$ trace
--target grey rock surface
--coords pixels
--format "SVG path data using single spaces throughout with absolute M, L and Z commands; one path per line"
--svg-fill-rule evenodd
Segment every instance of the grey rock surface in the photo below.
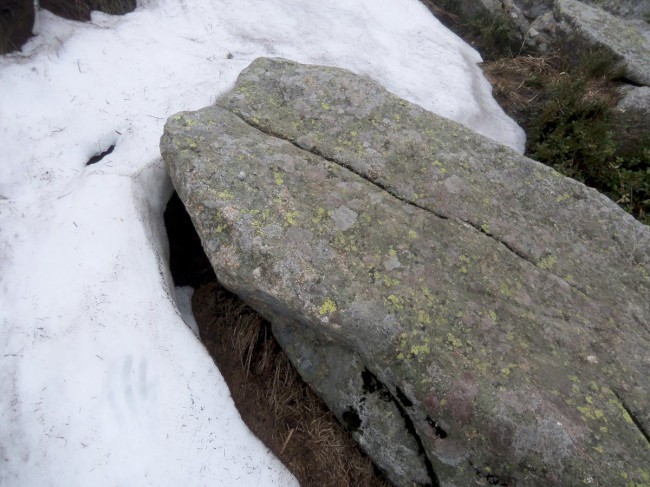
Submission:
M 646 0 L 581 0 L 582 3 L 592 7 L 601 9 L 613 15 L 630 20 L 646 20 L 648 15 L 650 15 L 650 3 Z M 514 0 L 514 3 L 528 19 L 534 19 L 552 9 L 556 0 Z
M 639 87 L 631 87 L 626 90 L 624 95 L 613 111 L 613 119 L 612 124 L 618 141 L 625 147 L 632 151 L 639 150 L 644 147 L 650 147 L 650 87 L 644 86 Z
M 600 194 L 459 125 L 396 97 L 374 82 L 340 69 L 303 65 L 279 59 L 258 59 L 241 74 L 234 88 L 214 106 L 169 118 L 160 148 L 174 184 L 195 225 L 219 279 L 272 322 L 274 333 L 292 362 L 395 485 L 515 485 L 538 486 L 647 484 L 650 464 L 650 380 L 650 231 Z
M 638 20 L 647 21 L 650 14 L 650 3 L 646 0 L 581 0 L 585 3 L 593 7 L 601 8 L 602 9 L 613 15 L 631 20 Z
M 560 30 L 568 43 L 578 50 L 591 50 L 599 48 L 611 52 L 617 60 L 621 63 L 626 77 L 633 82 L 642 85 L 650 85 L 650 24 L 639 20 L 625 20 L 619 17 L 612 15 L 604 10 L 587 5 L 577 0 L 556 0 L 554 14 Z

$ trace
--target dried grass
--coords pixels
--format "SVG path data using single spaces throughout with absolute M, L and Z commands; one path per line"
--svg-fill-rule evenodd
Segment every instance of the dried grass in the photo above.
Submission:
M 549 83 L 560 80 L 566 73 L 566 60 L 558 55 L 550 55 L 541 57 L 523 56 L 487 62 L 481 64 L 483 71 L 493 87 L 494 94 L 502 105 L 507 104 L 510 110 L 519 111 L 525 110 L 544 93 L 544 87 Z
M 227 292 L 214 281 L 197 289 L 193 301 L 193 307 L 202 338 L 229 386 L 234 400 L 242 417 L 254 433 L 276 454 L 298 479 L 303 487 L 387 487 L 391 485 L 377 470 L 311 388 L 303 381 L 273 337 L 269 325 L 235 296 Z
M 614 107 L 620 97 L 612 80 L 618 75 L 617 70 L 606 70 L 596 76 L 581 72 L 571 65 L 570 60 L 556 52 L 545 56 L 520 56 L 482 63 L 481 67 L 488 80 L 492 85 L 494 96 L 507 113 L 512 116 L 528 131 L 540 114 L 543 104 L 550 99 L 557 96 L 558 87 L 572 83 L 579 79 L 585 82 L 579 87 L 583 103 L 600 102 L 609 107 Z M 589 60 L 583 61 L 583 65 L 589 67 Z

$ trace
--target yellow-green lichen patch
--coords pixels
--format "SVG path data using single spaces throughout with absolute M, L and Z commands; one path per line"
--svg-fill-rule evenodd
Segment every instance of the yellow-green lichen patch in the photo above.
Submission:
M 462 347 L 463 343 L 462 341 L 451 333 L 447 333 L 447 343 L 453 347 L 458 348 Z
M 299 215 L 299 211 L 292 211 L 294 212 L 289 212 L 285 214 L 285 220 L 286 224 L 292 226 L 292 225 L 296 225 L 296 221 L 295 218 Z
M 387 287 L 394 287 L 400 284 L 401 282 L 399 279 L 393 278 L 387 275 L 383 275 L 381 278 L 381 282 Z
M 182 116 L 178 119 L 181 120 L 184 127 L 191 127 L 195 126 L 199 124 L 196 120 L 186 118 Z
M 408 236 L 409 240 L 415 240 L 417 237 L 417 232 L 413 231 L 415 230 L 410 229 L 408 232 Z
M 511 363 L 501 369 L 501 373 L 504 377 L 508 377 L 514 368 L 516 368 L 516 364 L 513 364 Z
M 317 209 L 314 217 L 312 217 L 312 221 L 315 225 L 321 222 L 325 214 L 325 209 L 321 207 L 317 208 Z
M 503 295 L 508 297 L 512 297 L 514 295 L 515 291 L 508 283 L 502 282 L 499 287 L 499 293 Z
M 538 264 L 537 264 L 539 268 L 546 270 L 553 268 L 557 263 L 557 257 L 554 255 L 548 255 L 540 260 Z
M 320 315 L 324 315 L 332 313 L 336 311 L 337 309 L 336 303 L 330 298 L 328 296 L 322 304 L 319 309 L 319 313 Z
M 410 352 L 413 355 L 417 357 L 430 353 L 430 349 L 428 344 L 427 343 L 423 343 L 421 344 L 415 345 L 411 347 Z
M 226 201 L 231 200 L 234 198 L 233 194 L 227 189 L 224 190 L 218 193 L 219 198 Z
M 279 171 L 275 171 L 274 173 L 274 177 L 276 185 L 280 186 L 284 184 L 284 180 L 281 173 Z
M 191 137 L 186 137 L 185 140 L 185 145 L 193 149 L 197 148 L 198 146 L 194 139 L 190 138 Z
M 570 195 L 566 193 L 563 194 L 556 197 L 556 202 L 560 203 L 570 198 Z
M 404 305 L 401 298 L 400 298 L 394 294 L 391 294 L 387 296 L 386 300 L 394 309 L 398 310 L 402 310 L 404 309 Z
M 588 405 L 578 406 L 577 409 L 581 414 L 583 420 L 591 419 L 592 420 L 602 420 L 605 416 L 604 412 L 600 409 L 594 408 L 592 404 L 586 404 Z M 589 398 L 591 396 L 586 396 Z
M 431 318 L 427 312 L 423 310 L 419 310 L 418 315 L 418 322 L 422 324 L 426 324 L 427 325 L 432 323 L 432 322 Z

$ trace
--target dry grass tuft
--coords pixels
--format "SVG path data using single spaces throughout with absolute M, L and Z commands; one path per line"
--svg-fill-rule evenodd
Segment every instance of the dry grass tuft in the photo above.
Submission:
M 496 96 L 501 98 L 509 95 L 511 104 L 521 107 L 526 107 L 540 95 L 542 86 L 547 80 L 558 79 L 564 75 L 565 60 L 556 55 L 542 57 L 522 56 L 509 59 L 503 59 L 482 63 L 481 67 L 493 87 Z
M 542 56 L 520 56 L 482 63 L 481 67 L 488 80 L 492 84 L 494 96 L 507 113 L 512 116 L 528 131 L 534 120 L 538 118 L 544 104 L 552 97 L 556 96 L 556 87 L 573 82 L 576 78 L 576 69 L 567 58 L 558 53 Z M 580 97 L 584 103 L 599 102 L 612 108 L 620 98 L 620 94 L 616 91 L 616 84 L 611 80 L 618 73 L 614 70 L 587 76 L 582 72 L 578 73 L 578 77 L 585 82 L 580 87 Z
M 270 325 L 234 295 L 228 292 L 215 281 L 198 288 L 193 298 L 193 310 L 200 329 L 201 337 L 227 382 L 236 405 L 242 417 L 250 428 L 280 459 L 298 479 L 302 487 L 387 487 L 391 484 L 381 475 L 319 398 L 296 372 L 272 335 Z

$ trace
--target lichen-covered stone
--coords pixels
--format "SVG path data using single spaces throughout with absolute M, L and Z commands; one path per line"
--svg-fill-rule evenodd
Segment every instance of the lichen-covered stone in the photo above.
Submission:
M 650 86 L 650 25 L 642 19 L 634 20 L 624 19 L 613 15 L 600 8 L 590 6 L 577 0 L 555 0 L 554 14 L 559 27 L 563 34 L 564 41 L 579 52 L 584 52 L 599 48 L 612 54 L 620 63 L 626 78 L 633 82 L 641 85 Z
M 170 117 L 160 147 L 175 186 L 191 216 L 220 281 L 240 295 L 272 322 L 274 333 L 294 364 L 395 485 L 620 485 L 649 483 L 650 379 L 650 231 L 598 193 L 465 128 L 391 95 L 375 82 L 340 69 L 304 65 L 276 59 L 259 59 L 242 73 L 233 90 L 211 107 Z

